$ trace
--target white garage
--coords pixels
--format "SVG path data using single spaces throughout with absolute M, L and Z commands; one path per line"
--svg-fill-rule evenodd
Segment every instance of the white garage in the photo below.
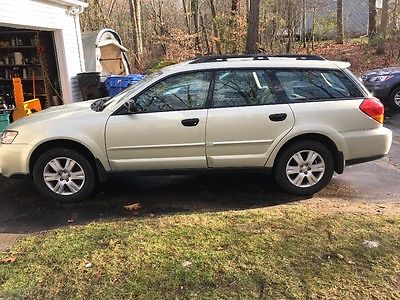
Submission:
M 19 77 L 22 81 L 25 99 L 39 98 L 43 107 L 64 103 L 80 101 L 81 97 L 76 78 L 76 74 L 85 71 L 85 67 L 80 30 L 79 15 L 87 6 L 86 2 L 78 0 L 0 0 L 0 96 L 5 97 L 9 94 L 12 87 L 12 78 Z

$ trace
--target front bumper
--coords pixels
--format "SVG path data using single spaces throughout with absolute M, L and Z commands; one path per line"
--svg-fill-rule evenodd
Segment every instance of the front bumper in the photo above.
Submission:
M 0 174 L 6 177 L 10 177 L 16 175 L 25 175 L 29 174 L 29 166 L 28 162 L 29 152 L 29 148 L 28 144 L 10 144 L 8 145 L 0 144 Z

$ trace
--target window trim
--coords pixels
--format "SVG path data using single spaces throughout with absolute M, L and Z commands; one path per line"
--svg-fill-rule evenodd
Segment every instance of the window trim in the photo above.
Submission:
M 110 116 L 152 113 L 171 112 L 196 110 L 207 109 L 217 109 L 230 108 L 247 107 L 269 105 L 291 104 L 302 103 L 326 102 L 333 101 L 358 100 L 368 96 L 360 86 L 359 83 L 352 79 L 345 71 L 345 69 L 335 68 L 303 68 L 281 67 L 221 67 L 219 68 L 208 68 L 195 70 L 183 71 L 161 77 L 161 78 L 131 98 L 131 100 L 139 96 L 160 82 L 174 76 L 195 73 L 204 73 L 209 72 L 211 73 L 211 77 L 207 100 L 206 100 L 204 108 L 197 108 L 181 110 L 176 110 L 156 112 L 141 112 L 131 113 L 127 112 L 126 108 L 122 105 L 113 112 Z M 342 73 L 356 86 L 363 96 L 363 97 L 342 98 L 330 99 L 309 100 L 305 101 L 293 101 L 288 98 L 279 80 L 276 75 L 277 70 L 293 70 L 302 71 L 306 70 L 329 71 L 337 71 Z M 226 71 L 228 70 L 264 70 L 271 81 L 271 90 L 277 97 L 277 102 L 273 104 L 251 105 L 242 106 L 212 107 L 211 105 L 214 95 L 215 80 L 216 72 L 221 71 Z

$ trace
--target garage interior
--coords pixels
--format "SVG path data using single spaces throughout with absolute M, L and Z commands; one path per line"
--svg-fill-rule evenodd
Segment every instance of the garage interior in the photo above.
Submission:
M 39 99 L 42 109 L 62 103 L 62 93 L 53 32 L 7 27 L 0 27 L 0 105 L 15 106 L 16 102 L 12 78 L 21 78 L 24 100 L 27 101 L 34 99 Z

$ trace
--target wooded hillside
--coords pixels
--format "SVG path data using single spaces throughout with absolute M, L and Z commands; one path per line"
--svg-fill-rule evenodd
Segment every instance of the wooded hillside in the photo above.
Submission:
M 373 55 L 381 55 L 376 59 L 383 64 L 394 64 L 400 59 L 400 41 L 399 0 L 364 0 L 366 6 L 360 5 L 358 11 L 352 6 L 346 7 L 351 1 L 360 2 L 355 0 L 344 1 L 304 0 L 98 0 L 88 0 L 89 6 L 81 16 L 81 26 L 83 31 L 91 31 L 106 28 L 114 29 L 120 34 L 126 47 L 130 50 L 129 55 L 132 64 L 137 70 L 142 70 L 162 60 L 179 61 L 203 55 L 226 53 L 253 53 L 257 52 L 276 53 L 318 53 L 322 46 L 324 54 L 332 57 L 336 53 L 326 53 L 326 45 L 330 43 L 344 44 L 349 43 L 349 39 L 355 37 L 353 32 L 365 32 L 364 36 L 369 46 L 360 43 L 361 47 L 369 47 L 363 52 Z M 351 18 L 355 18 L 364 10 L 366 21 L 355 23 L 359 28 L 350 27 Z

